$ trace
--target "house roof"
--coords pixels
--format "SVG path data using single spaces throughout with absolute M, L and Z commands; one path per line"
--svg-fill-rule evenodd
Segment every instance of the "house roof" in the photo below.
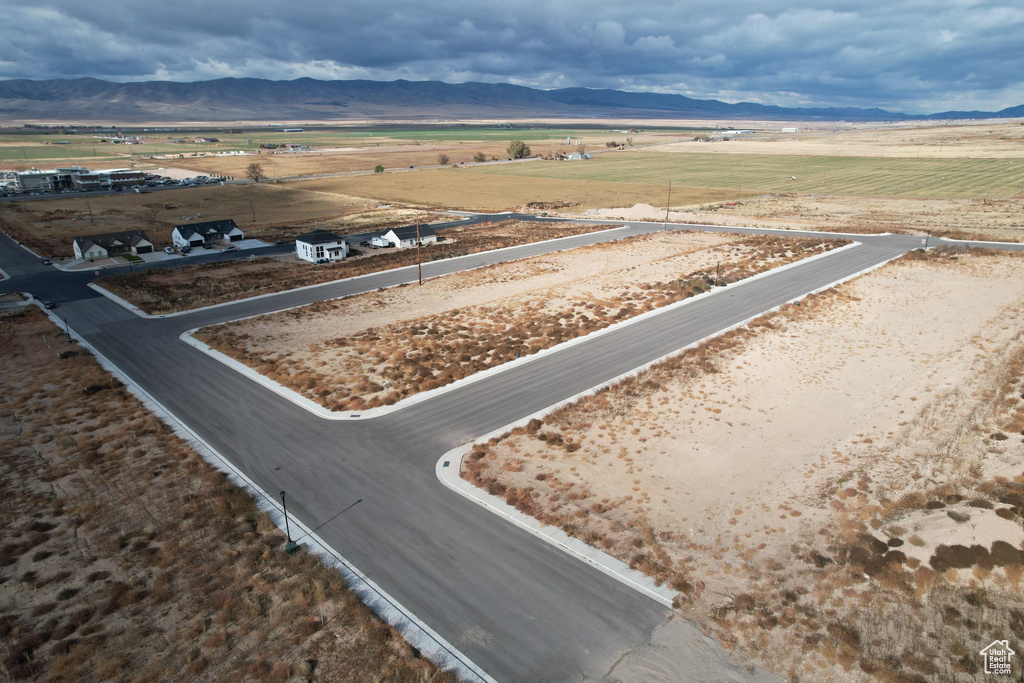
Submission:
M 337 242 L 343 239 L 339 236 L 324 230 L 316 230 L 314 232 L 296 237 L 295 240 L 311 244 L 322 244 L 332 242 Z
M 190 224 L 176 225 L 174 229 L 185 239 L 194 234 L 198 234 L 204 237 L 212 235 L 225 235 L 238 228 L 233 219 L 226 219 L 224 220 L 203 222 Z
M 400 228 L 395 228 L 389 231 L 394 233 L 399 240 L 415 239 L 417 235 L 417 226 L 405 226 Z M 421 238 L 429 236 L 436 236 L 436 231 L 428 225 L 421 225 L 419 228 L 419 234 Z
M 130 246 L 136 246 L 143 241 L 149 241 L 144 231 L 141 230 L 131 231 L 75 237 L 74 241 L 84 253 L 94 244 L 108 250 L 112 246 L 118 243 L 126 244 Z

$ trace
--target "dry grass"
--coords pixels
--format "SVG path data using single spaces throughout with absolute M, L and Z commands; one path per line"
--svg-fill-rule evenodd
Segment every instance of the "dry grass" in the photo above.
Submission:
M 158 247 L 170 244 L 173 226 L 200 220 L 234 219 L 248 237 L 271 242 L 296 236 L 319 228 L 342 234 L 405 225 L 417 220 L 427 222 L 438 219 L 434 214 L 414 207 L 385 206 L 374 200 L 305 188 L 304 184 L 264 182 L 257 185 L 233 186 L 211 186 L 168 190 L 147 194 L 128 193 L 112 196 L 79 196 L 25 202 L 5 203 L 0 218 L 0 229 L 37 253 L 64 258 L 73 258 L 73 240 L 76 236 L 142 229 Z
M 634 272 L 621 274 L 633 280 L 632 285 L 605 287 L 593 282 L 585 298 L 562 297 L 554 291 L 506 298 L 497 303 L 462 308 L 321 340 L 311 350 L 299 349 L 282 352 L 266 339 L 251 339 L 252 320 L 201 329 L 196 338 L 292 389 L 332 410 L 364 409 L 392 403 L 604 328 L 608 326 L 710 290 L 717 276 L 722 285 L 841 246 L 842 242 L 748 236 L 711 252 L 706 261 L 719 266 L 681 273 L 671 281 L 644 281 Z M 273 324 L 274 319 L 294 320 L 313 315 L 320 316 L 361 303 L 362 299 L 318 304 L 277 314 L 259 324 Z M 649 242 L 649 238 L 629 238 L 609 248 L 626 249 L 635 241 Z
M 292 255 L 260 258 L 253 261 L 237 261 L 189 266 L 101 278 L 99 284 L 151 314 L 169 313 L 361 275 L 416 264 L 416 249 L 364 250 L 361 258 L 349 257 L 342 261 L 315 266 Z M 437 260 L 605 229 L 605 226 L 561 223 L 551 224 L 506 222 L 496 224 L 448 228 L 439 234 L 437 243 L 421 249 L 422 261 Z
M 240 489 L 235 488 L 135 400 L 89 356 L 62 342 L 60 332 L 36 308 L 0 317 L 0 372 L 5 389 L 0 404 L 0 482 L 4 539 L 0 552 L 0 636 L 3 673 L 11 680 L 56 681 L 60 680 L 393 681 L 453 681 L 452 677 L 425 661 L 348 590 L 338 574 L 304 552 L 292 557 L 283 552 L 283 535 Z
M 463 476 L 519 509 L 602 549 L 680 591 L 680 610 L 715 633 L 720 640 L 758 658 L 765 665 L 796 680 L 969 681 L 980 675 L 980 649 L 996 638 L 1024 638 L 1024 544 L 1019 543 L 1024 517 L 1024 475 L 1019 466 L 1021 399 L 1024 389 L 1024 335 L 1016 334 L 1001 342 L 978 340 L 984 349 L 970 384 L 934 394 L 916 415 L 906 415 L 904 430 L 877 444 L 863 434 L 863 458 L 851 457 L 857 445 L 839 444 L 838 468 L 799 487 L 777 507 L 761 506 L 765 498 L 719 500 L 695 519 L 662 514 L 662 498 L 692 495 L 664 490 L 666 481 L 641 453 L 647 440 L 669 429 L 671 439 L 686 440 L 684 424 L 657 418 L 657 409 L 717 412 L 717 395 L 693 396 L 693 401 L 661 403 L 714 375 L 769 337 L 787 345 L 807 333 L 803 326 L 822 317 L 843 325 L 843 309 L 857 301 L 844 286 L 757 320 L 750 328 L 735 331 L 476 448 L 465 458 Z M 992 520 L 1009 523 L 1006 540 L 959 542 L 953 526 L 996 528 Z M 936 268 L 956 266 L 963 252 L 946 250 L 926 255 L 915 253 L 902 262 Z M 612 498 L 593 472 L 605 470 L 636 485 L 628 493 Z M 973 253 L 971 268 L 985 272 L 988 260 L 1016 257 Z M 686 483 L 699 487 L 702 473 L 695 473 Z M 813 378 L 793 377 L 792 382 L 814 384 Z M 864 415 L 873 415 L 872 406 L 861 406 Z M 694 441 L 711 438 L 698 432 Z

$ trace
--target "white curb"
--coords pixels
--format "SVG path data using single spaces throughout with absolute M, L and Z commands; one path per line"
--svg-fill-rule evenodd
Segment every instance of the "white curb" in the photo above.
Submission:
M 303 532 L 299 539 L 309 552 L 316 554 L 328 566 L 339 571 L 351 589 L 383 620 L 398 630 L 409 643 L 442 668 L 453 671 L 463 680 L 497 683 L 492 677 L 370 579 L 297 518 L 289 516 L 289 523 Z M 278 528 L 284 530 L 285 522 L 282 509 L 277 500 L 264 491 L 229 461 L 92 346 L 69 328 L 64 328 L 80 345 L 89 350 L 105 369 L 120 380 L 131 393 L 181 438 L 191 444 L 205 461 L 226 475 L 231 482 L 247 492 L 260 510 L 267 512 Z M 51 312 L 43 309 L 59 329 L 63 321 Z

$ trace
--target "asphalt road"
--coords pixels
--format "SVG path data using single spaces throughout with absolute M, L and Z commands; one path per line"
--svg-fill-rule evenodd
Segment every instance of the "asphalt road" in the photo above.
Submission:
M 416 268 L 407 268 L 163 319 L 141 319 L 83 286 L 86 278 L 46 267 L 0 236 L 0 265 L 13 279 L 0 282 L 0 291 L 31 291 L 41 298 L 60 298 L 59 312 L 80 335 L 267 492 L 288 491 L 289 511 L 312 529 L 331 519 L 317 533 L 364 573 L 499 681 L 552 681 L 601 680 L 623 654 L 648 640 L 653 630 L 670 616 L 665 608 L 445 489 L 434 477 L 434 463 L 448 449 L 610 379 L 775 306 L 920 246 L 920 237 L 858 237 L 864 244 L 745 283 L 732 285 L 673 310 L 615 330 L 383 417 L 359 421 L 327 421 L 316 417 L 177 339 L 182 331 L 203 325 L 416 280 Z M 636 223 L 624 229 L 423 265 L 426 278 L 489 263 L 660 229 L 660 224 Z

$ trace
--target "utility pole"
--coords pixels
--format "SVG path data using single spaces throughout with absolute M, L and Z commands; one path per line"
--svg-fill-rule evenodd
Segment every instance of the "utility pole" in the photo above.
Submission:
M 666 206 L 666 210 L 664 222 L 666 225 L 663 227 L 667 227 L 667 222 L 670 208 L 671 196 L 671 180 L 669 180 L 668 187 L 668 197 Z
M 416 225 L 417 253 L 417 259 L 418 273 L 419 285 L 422 286 L 422 268 L 421 263 L 420 240 L 420 227 L 418 219 Z

